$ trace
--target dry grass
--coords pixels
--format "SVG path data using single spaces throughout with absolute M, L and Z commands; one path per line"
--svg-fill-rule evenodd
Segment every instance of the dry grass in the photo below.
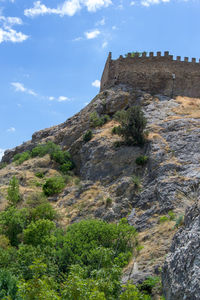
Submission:
M 70 192 L 64 197 L 60 197 L 60 199 L 54 205 L 55 208 L 63 217 L 61 224 L 64 226 L 68 225 L 71 221 L 74 218 L 78 216 L 80 217 L 80 215 L 87 218 L 92 217 L 93 214 L 96 209 L 106 204 L 106 200 L 109 196 L 109 195 L 103 188 L 100 184 L 101 183 L 97 182 L 86 190 L 82 192 L 81 191 L 81 181 L 78 186 L 74 186 Z M 72 198 L 74 203 L 72 203 L 71 204 Z
M 200 99 L 196 98 L 183 97 L 179 96 L 178 96 L 175 101 L 180 104 L 179 106 L 173 109 L 173 113 L 174 112 L 179 115 L 182 115 L 187 118 L 196 118 L 196 119 L 200 118 Z
M 114 137 L 114 135 L 112 133 L 112 129 L 114 126 L 118 126 L 120 124 L 113 120 L 105 124 L 101 127 L 99 132 L 94 135 L 93 139 L 98 139 L 104 137 L 111 139 L 115 138 Z
M 163 262 L 171 244 L 171 241 L 175 233 L 175 230 L 173 229 L 174 225 L 174 221 L 168 221 L 157 225 L 152 228 L 146 230 L 146 231 L 139 233 L 138 238 L 140 244 L 144 247 L 140 252 L 136 260 L 142 269 L 145 269 L 147 265 L 152 266 L 157 264 L 161 265 Z

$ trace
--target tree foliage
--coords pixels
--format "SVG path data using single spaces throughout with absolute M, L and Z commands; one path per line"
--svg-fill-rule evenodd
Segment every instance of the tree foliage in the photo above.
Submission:
M 18 179 L 14 176 L 13 176 L 9 183 L 9 186 L 7 192 L 7 198 L 10 205 L 12 205 L 16 206 L 17 204 L 21 199 L 21 198 L 19 190 L 19 183 Z
M 145 135 L 144 130 L 146 127 L 147 121 L 140 107 L 141 106 L 134 106 L 125 111 L 120 111 L 115 114 L 115 118 L 120 124 L 120 126 L 116 127 L 113 131 L 114 134 L 117 134 L 122 136 L 127 144 L 131 144 L 143 145 L 145 142 Z

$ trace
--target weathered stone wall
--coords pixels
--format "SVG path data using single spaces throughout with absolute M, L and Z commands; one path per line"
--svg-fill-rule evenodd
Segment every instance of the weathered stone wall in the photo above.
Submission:
M 122 55 L 116 60 L 112 60 L 111 54 L 110 52 L 101 79 L 101 91 L 118 84 L 129 84 L 136 89 L 140 89 L 155 94 L 160 93 L 167 96 L 178 95 L 193 97 L 200 97 L 200 62 L 196 62 L 194 57 L 190 63 L 188 58 L 186 56 L 182 62 L 180 55 L 174 61 L 172 55 L 169 55 L 169 52 L 165 52 L 163 57 L 159 51 L 155 57 L 152 51 L 148 57 L 145 52 L 140 58 L 139 56 L 131 57 L 131 53 L 125 59 Z M 175 79 L 173 79 L 173 74 L 175 74 Z

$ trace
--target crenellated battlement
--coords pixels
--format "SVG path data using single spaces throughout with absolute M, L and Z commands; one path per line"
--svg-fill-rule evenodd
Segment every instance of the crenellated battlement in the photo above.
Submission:
M 107 88 L 120 83 L 131 85 L 136 89 L 140 89 L 152 93 L 162 93 L 165 95 L 183 95 L 193 97 L 200 97 L 200 60 L 197 61 L 195 57 L 190 59 L 187 57 L 181 58 L 181 56 L 177 56 L 176 58 L 167 51 L 165 51 L 163 55 L 160 51 L 155 53 L 151 52 L 148 53 L 144 52 L 141 54 L 137 53 L 133 56 L 129 52 L 125 58 L 121 54 L 118 59 L 114 60 L 112 58 L 112 52 L 109 53 L 101 79 L 101 91 Z
M 130 59 L 130 58 L 134 60 L 138 59 L 141 60 L 144 58 L 149 59 L 166 59 L 172 61 L 182 62 L 197 63 L 199 64 L 200 63 L 200 59 L 196 61 L 196 58 L 191 58 L 191 60 L 190 62 L 188 57 L 183 57 L 183 59 L 182 60 L 181 56 L 176 56 L 175 60 L 174 57 L 174 56 L 170 54 L 169 55 L 169 51 L 165 51 L 163 56 L 161 51 L 157 52 L 156 51 L 156 55 L 154 52 L 148 52 L 150 53 L 144 52 L 140 54 L 136 52 L 134 56 L 131 56 L 131 53 L 129 53 L 128 52 L 127 57 L 123 57 L 121 54 L 118 59 L 123 60 Z M 109 55 L 109 59 L 113 60 L 112 59 L 112 54 L 110 51 Z

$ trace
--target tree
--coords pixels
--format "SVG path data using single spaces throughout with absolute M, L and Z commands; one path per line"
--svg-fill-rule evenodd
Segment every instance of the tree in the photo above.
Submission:
M 55 242 L 55 238 L 53 234 L 53 233 L 55 230 L 55 225 L 52 221 L 44 219 L 40 219 L 35 222 L 32 221 L 23 232 L 25 245 L 26 244 L 36 246 L 40 245 L 41 246 L 53 245 Z
M 0 213 L 0 218 L 1 232 L 6 235 L 9 239 L 12 246 L 17 246 L 20 242 L 20 238 L 19 234 L 22 233 L 23 230 L 27 224 L 28 220 L 29 213 L 28 213 L 27 209 L 23 208 L 24 209 L 16 209 L 15 207 L 11 206 L 6 210 Z
M 144 130 L 146 126 L 147 122 L 146 118 L 145 118 L 140 106 L 133 106 L 126 111 L 122 111 L 118 112 L 115 114 L 115 118 L 120 124 L 120 126 L 114 128 L 113 133 L 117 134 L 122 136 L 127 144 L 136 144 L 140 145 L 144 144 L 145 140 L 145 135 Z
M 18 179 L 14 176 L 13 176 L 9 183 L 9 186 L 7 192 L 7 198 L 10 205 L 12 205 L 16 206 L 16 205 L 21 199 L 21 197 L 19 191 L 19 183 Z
M 35 260 L 34 264 L 29 267 L 32 270 L 33 274 L 33 278 L 27 281 L 22 280 L 19 282 L 18 289 L 19 289 L 18 294 L 22 299 L 27 300 L 59 300 L 60 298 L 56 292 L 56 286 L 52 279 L 47 277 L 45 274 L 46 272 L 47 266 L 39 260 Z

